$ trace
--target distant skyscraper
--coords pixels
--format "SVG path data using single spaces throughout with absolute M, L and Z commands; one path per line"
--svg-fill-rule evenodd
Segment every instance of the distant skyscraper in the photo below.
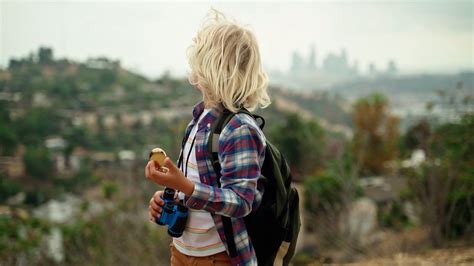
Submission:
M 390 60 L 387 65 L 387 67 L 386 74 L 389 75 L 396 75 L 398 73 L 398 69 L 395 62 L 392 60 Z
M 376 67 L 374 63 L 370 63 L 368 67 L 368 74 L 372 76 L 374 76 L 378 74 L 377 71 Z
M 341 49 L 341 51 L 339 55 L 333 53 L 329 53 L 324 59 L 322 67 L 324 72 L 331 75 L 335 76 L 346 77 L 352 77 L 357 75 L 357 66 L 350 66 L 347 53 L 345 49 Z
M 354 60 L 353 64 L 352 69 L 355 75 L 358 75 L 359 69 L 359 64 L 357 60 Z
M 310 54 L 308 64 L 308 69 L 309 71 L 313 71 L 316 70 L 316 55 L 315 46 L 313 43 L 310 48 Z
M 300 72 L 304 69 L 303 59 L 299 54 L 297 51 L 294 51 L 292 57 L 291 72 L 295 73 Z
M 345 48 L 341 49 L 339 53 L 330 53 L 326 55 L 319 65 L 317 63 L 317 54 L 315 45 L 311 44 L 309 48 L 309 53 L 307 56 L 303 56 L 296 51 L 293 52 L 291 60 L 291 64 L 289 73 L 291 77 L 300 82 L 308 82 L 309 85 L 316 80 L 322 81 L 333 82 L 347 80 L 359 77 L 358 61 L 349 62 L 349 57 Z
M 341 65 L 348 66 L 348 61 L 347 52 L 345 48 L 344 48 L 342 49 L 341 50 L 340 59 L 341 61 L 340 60 Z

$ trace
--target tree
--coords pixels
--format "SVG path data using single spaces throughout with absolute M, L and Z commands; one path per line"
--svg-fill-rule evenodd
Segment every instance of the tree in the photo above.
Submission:
M 19 192 L 21 191 L 21 184 L 16 181 L 10 179 L 0 173 L 0 202 L 2 203 L 8 199 L 9 197 L 13 196 Z
M 426 141 L 426 150 L 427 158 L 424 164 L 414 169 L 407 169 L 405 174 L 408 178 L 409 186 L 412 190 L 413 196 L 422 206 L 422 220 L 430 229 L 430 234 L 433 246 L 440 246 L 444 238 L 452 238 L 464 235 L 474 235 L 474 228 L 473 224 L 474 218 L 474 172 L 473 168 L 474 162 L 474 139 L 471 134 L 474 130 L 474 114 L 464 115 L 460 121 L 447 123 L 436 127 Z
M 50 157 L 48 150 L 44 147 L 38 146 L 28 146 L 25 153 L 24 158 L 25 167 L 28 175 L 32 176 L 36 178 L 45 180 L 49 178 L 53 172 L 53 162 Z
M 410 157 L 413 151 L 419 149 L 424 150 L 425 154 L 428 149 L 428 141 L 432 134 L 432 127 L 427 119 L 423 119 L 408 128 L 405 134 L 401 139 L 400 148 L 400 156 L 405 158 Z
M 40 47 L 38 53 L 38 60 L 40 64 L 48 64 L 52 62 L 53 62 L 53 51 L 51 48 L 45 47 Z
M 282 124 L 278 124 L 271 130 L 269 139 L 277 145 L 289 163 L 292 170 L 297 175 L 305 176 L 312 173 L 322 166 L 322 157 L 324 149 L 323 139 L 324 137 L 324 131 L 315 120 L 305 121 L 296 114 L 288 114 L 284 119 Z
M 377 94 L 373 94 L 365 98 L 360 99 L 354 104 L 353 117 L 355 132 L 353 139 L 352 148 L 353 156 L 359 166 L 359 174 L 368 175 L 379 175 L 385 173 L 386 170 L 384 164 L 391 160 L 397 159 L 399 154 L 398 148 L 399 134 L 398 128 L 399 120 L 398 118 L 390 114 L 388 107 L 388 101 L 383 95 Z
M 15 131 L 12 126 L 12 122 L 10 118 L 9 112 L 5 105 L 0 102 L 0 155 L 12 155 L 16 148 L 18 143 L 18 139 Z
M 18 137 L 21 143 L 28 144 L 37 145 L 43 142 L 45 137 L 49 135 L 54 135 L 60 133 L 60 127 L 61 119 L 58 115 L 53 108 L 31 108 L 21 117 L 15 121 L 15 126 Z
M 429 122 L 425 119 L 423 119 L 408 129 L 404 137 L 404 144 L 407 148 L 412 150 L 417 149 L 421 149 L 426 150 L 427 148 L 427 141 L 432 133 L 431 128 Z
M 14 152 L 18 144 L 18 140 L 15 133 L 11 128 L 12 127 L 5 126 L 2 124 L 0 124 L 0 155 L 13 155 Z

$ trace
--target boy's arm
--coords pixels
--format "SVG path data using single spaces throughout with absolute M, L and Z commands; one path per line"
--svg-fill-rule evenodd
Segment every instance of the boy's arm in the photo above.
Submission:
M 194 190 L 186 202 L 187 206 L 194 209 L 200 209 L 226 216 L 235 217 L 242 217 L 251 212 L 254 199 L 257 192 L 257 181 L 260 175 L 260 159 L 264 154 L 264 144 L 257 131 L 247 125 L 244 124 L 239 127 L 230 131 L 219 140 L 219 150 L 222 176 L 220 180 L 221 184 L 220 188 L 200 183 L 195 183 Z

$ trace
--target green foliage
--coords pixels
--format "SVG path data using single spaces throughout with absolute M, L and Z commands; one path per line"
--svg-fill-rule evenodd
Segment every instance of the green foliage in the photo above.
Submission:
M 274 125 L 269 133 L 268 139 L 275 143 L 275 144 L 285 156 L 289 162 L 290 166 L 292 170 L 303 175 L 310 174 L 322 166 L 322 156 L 324 148 L 323 140 L 324 136 L 324 131 L 315 120 L 305 121 L 296 114 L 287 114 L 282 123 Z
M 474 130 L 474 114 L 469 114 L 462 117 L 461 121 L 458 123 L 445 124 L 437 128 L 433 136 L 432 151 L 441 161 L 441 167 L 445 169 L 447 175 L 453 175 L 453 184 L 447 196 L 446 207 L 448 211 L 452 211 L 452 216 L 443 232 L 449 237 L 456 237 L 464 234 L 468 231 L 474 233 L 474 214 L 472 211 L 474 204 L 474 142 L 473 134 Z
M 38 179 L 45 180 L 52 176 L 53 170 L 54 165 L 48 150 L 42 146 L 27 146 L 26 151 L 24 157 L 24 162 L 26 170 L 28 175 L 34 177 Z
M 448 206 L 445 207 L 449 210 L 449 206 L 452 206 L 452 217 L 449 222 L 448 225 L 443 232 L 450 238 L 455 238 L 474 233 L 474 215 L 473 211 L 474 205 L 474 169 L 470 169 L 470 173 L 460 176 L 454 189 L 448 194 Z
M 15 195 L 19 192 L 21 191 L 21 185 L 18 181 L 11 180 L 1 174 L 0 175 L 0 202 L 3 202 L 10 197 Z
M 311 265 L 315 264 L 315 260 L 316 260 L 313 254 L 311 254 L 308 252 L 297 252 L 294 257 L 291 261 L 292 265 Z
M 53 52 L 51 48 L 45 47 L 40 47 L 38 54 L 38 60 L 40 64 L 45 64 L 52 63 L 53 61 Z
M 119 187 L 117 183 L 112 181 L 104 181 L 102 185 L 102 192 L 104 196 L 106 199 L 110 199 L 119 191 Z
M 13 155 L 14 152 L 18 144 L 18 138 L 14 129 L 12 128 L 13 124 L 10 118 L 9 111 L 8 111 L 6 103 L 0 100 L 0 155 Z
M 100 177 L 94 175 L 93 170 L 92 162 L 90 159 L 86 158 L 82 163 L 81 167 L 72 180 L 73 182 L 73 187 L 79 190 L 84 189 L 88 187 L 96 184 L 100 181 Z
M 107 211 L 89 221 L 81 221 L 68 225 L 63 226 L 65 258 L 65 264 L 70 265 L 144 265 L 162 265 L 165 261 L 169 261 L 169 237 L 166 233 L 166 228 L 153 224 L 149 224 L 148 220 L 138 213 L 127 210 L 115 210 Z M 121 219 L 116 218 L 119 214 Z M 126 200 L 130 203 L 130 198 Z M 129 215 L 122 215 L 125 213 Z
M 92 149 L 94 148 L 94 137 L 90 131 L 90 130 L 84 127 L 69 127 L 63 131 L 62 135 L 66 142 L 67 142 L 66 153 L 66 154 L 70 154 L 74 149 L 76 147 L 82 147 Z
M 9 112 L 7 104 L 7 102 L 5 102 L 2 100 L 0 100 L 0 121 L 3 123 L 10 123 L 11 121 Z
M 13 155 L 16 148 L 18 144 L 18 140 L 17 136 L 12 128 L 5 124 L 1 122 L 0 123 L 0 155 Z
M 342 180 L 331 174 L 326 172 L 320 175 L 307 177 L 304 183 L 305 191 L 305 208 L 309 211 L 313 213 L 318 213 L 322 211 L 337 210 L 342 203 L 342 193 L 343 189 Z
M 100 70 L 99 80 L 100 84 L 104 87 L 110 86 L 112 84 L 116 81 L 117 77 L 117 73 L 115 69 L 105 69 L 101 71 Z
M 47 190 L 42 188 L 35 188 L 37 189 L 30 190 L 26 192 L 25 202 L 24 203 L 28 205 L 34 206 L 38 206 L 47 201 L 49 197 L 48 197 L 47 193 L 48 194 Z
M 408 218 L 403 211 L 401 204 L 397 201 L 395 201 L 390 205 L 384 209 L 379 210 L 377 213 L 379 224 L 384 227 L 393 228 L 397 230 L 401 230 L 408 226 L 409 226 L 409 220 Z
M 23 254 L 24 255 L 33 256 L 32 252 L 40 246 L 43 236 L 49 229 L 49 225 L 34 217 L 28 217 L 16 218 L 5 216 L 0 216 L 0 262 L 12 265 L 16 263 L 12 263 L 17 259 L 13 255 Z M 23 210 L 17 209 L 12 211 L 15 213 L 26 212 Z
M 361 105 L 365 106 L 370 105 L 368 106 L 374 105 L 385 106 L 388 104 L 388 100 L 386 96 L 384 94 L 378 93 L 372 93 L 372 94 L 366 97 L 358 99 L 355 104 L 355 106 L 361 106 Z
M 57 99 L 61 101 L 60 105 L 65 106 L 72 108 L 76 107 L 73 100 L 76 99 L 78 92 L 79 94 L 79 89 L 77 85 L 77 81 L 75 77 L 65 76 L 67 77 L 57 77 L 54 83 L 50 84 L 48 88 L 50 95 Z
M 20 118 L 15 121 L 15 128 L 21 143 L 34 145 L 38 145 L 42 144 L 44 140 L 48 135 L 52 135 L 60 133 L 60 119 L 54 109 L 46 108 L 31 108 Z
M 403 137 L 403 141 L 401 141 L 401 149 L 402 153 L 405 157 L 410 156 L 409 152 L 413 150 L 418 149 L 426 150 L 427 148 L 429 138 L 432 133 L 431 126 L 427 120 L 422 120 L 409 128 Z
M 472 206 L 474 206 L 474 152 L 474 139 L 471 134 L 474 130 L 474 114 L 469 114 L 462 117 L 461 121 L 444 124 L 437 127 L 429 135 L 425 141 L 427 157 L 427 162 L 417 168 L 406 170 L 405 175 L 409 177 L 408 181 L 413 192 L 406 195 L 411 195 L 422 204 L 423 214 L 423 222 L 432 227 L 434 244 L 438 246 L 442 238 L 453 238 L 474 233 Z
M 80 219 L 78 222 L 68 225 L 63 226 L 62 230 L 64 234 L 65 244 L 66 247 L 83 248 L 82 243 L 83 239 L 87 239 L 88 244 L 86 249 L 97 249 L 99 246 L 98 238 L 99 240 L 99 235 L 103 233 L 103 230 L 96 224 L 91 222 L 87 222 Z
M 474 131 L 474 114 L 470 114 L 462 117 L 458 123 L 449 123 L 439 126 L 434 132 L 432 146 L 433 152 L 451 162 L 459 164 L 461 171 L 466 171 L 472 168 L 474 161 L 474 153 L 472 152 L 474 149 L 474 139 L 472 135 Z
M 52 135 L 61 135 L 68 144 L 64 155 L 70 155 L 75 147 L 83 147 L 89 151 L 116 151 L 124 149 L 142 152 L 143 148 L 152 143 L 164 148 L 171 157 L 177 158 L 182 134 L 190 116 L 173 120 L 167 120 L 154 117 L 151 125 L 137 123 L 129 127 L 120 123 L 114 128 L 106 128 L 101 118 L 107 115 L 119 116 L 125 113 L 136 114 L 142 111 L 150 112 L 153 116 L 162 110 L 187 108 L 201 98 L 201 94 L 184 79 L 178 79 L 165 75 L 154 82 L 121 68 L 118 63 L 104 59 L 96 59 L 100 66 L 103 62 L 106 67 L 98 67 L 90 63 L 78 63 L 55 60 L 51 49 L 42 47 L 36 56 L 12 61 L 8 70 L 12 77 L 7 80 L 0 80 L 0 90 L 7 87 L 10 91 L 21 93 L 21 101 L 11 105 L 12 110 L 20 110 L 14 121 L 0 129 L 0 141 L 7 143 L 21 143 L 27 146 L 25 157 L 26 168 L 29 176 L 25 178 L 28 184 L 33 183 L 26 197 L 26 204 L 38 205 L 59 191 L 82 193 L 91 186 L 101 188 L 104 196 L 115 200 L 121 196 L 119 182 L 101 182 L 100 177 L 96 175 L 91 161 L 86 159 L 80 172 L 59 178 L 53 173 L 50 155 L 43 145 L 45 138 Z M 161 264 L 160 258 L 168 258 L 166 229 L 144 223 L 136 212 L 131 215 L 120 207 L 120 211 L 108 212 L 85 222 L 81 220 L 63 227 L 66 256 L 65 264 L 80 265 L 88 264 L 111 265 Z M 319 176 L 312 175 L 323 167 L 324 132 L 316 121 L 306 120 L 294 114 L 288 114 L 274 105 L 262 112 L 268 123 L 268 138 L 280 148 L 289 161 L 294 171 L 303 176 L 309 174 L 306 192 L 310 209 L 330 209 L 339 207 L 344 192 L 342 179 L 329 172 Z M 343 124 L 350 124 L 349 116 L 328 97 L 309 98 L 277 92 L 282 98 L 287 96 L 294 102 L 302 102 L 301 107 L 313 115 Z M 98 127 L 77 126 L 75 119 L 91 114 L 100 114 Z M 37 108 L 32 105 L 36 92 L 44 94 L 53 108 Z M 145 191 L 142 195 L 148 201 L 151 186 L 144 185 L 137 189 Z M 125 203 L 133 205 L 134 212 L 144 201 L 132 202 L 127 198 Z M 15 185 L 7 184 L 5 191 L 17 191 Z M 88 209 L 85 203 L 83 209 Z

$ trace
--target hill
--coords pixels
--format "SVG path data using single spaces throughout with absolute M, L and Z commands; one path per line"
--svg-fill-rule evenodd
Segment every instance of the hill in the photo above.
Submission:
M 38 204 L 55 195 L 58 187 L 69 190 L 112 177 L 107 165 L 129 159 L 143 164 L 150 149 L 157 146 L 164 148 L 172 158 L 177 158 L 180 148 L 181 136 L 191 116 L 192 106 L 202 98 L 198 91 L 184 78 L 174 78 L 165 74 L 154 81 L 122 67 L 119 61 L 101 57 L 78 62 L 67 59 L 55 59 L 51 49 L 42 47 L 36 53 L 24 58 L 10 60 L 8 68 L 0 70 L 0 154 L 3 162 L 0 166 L 0 172 L 9 177 L 19 179 L 13 183 L 23 182 L 22 188 L 28 192 L 29 202 Z M 267 119 L 267 131 L 283 123 L 287 113 L 295 113 L 307 120 L 318 121 L 322 127 L 340 137 L 350 135 L 350 115 L 342 108 L 343 102 L 339 99 L 320 92 L 302 93 L 288 91 L 278 88 L 269 88 L 273 103 L 269 108 L 257 111 Z M 13 184 L 5 184 L 4 200 L 20 189 Z M 40 196 L 37 186 L 49 189 Z

